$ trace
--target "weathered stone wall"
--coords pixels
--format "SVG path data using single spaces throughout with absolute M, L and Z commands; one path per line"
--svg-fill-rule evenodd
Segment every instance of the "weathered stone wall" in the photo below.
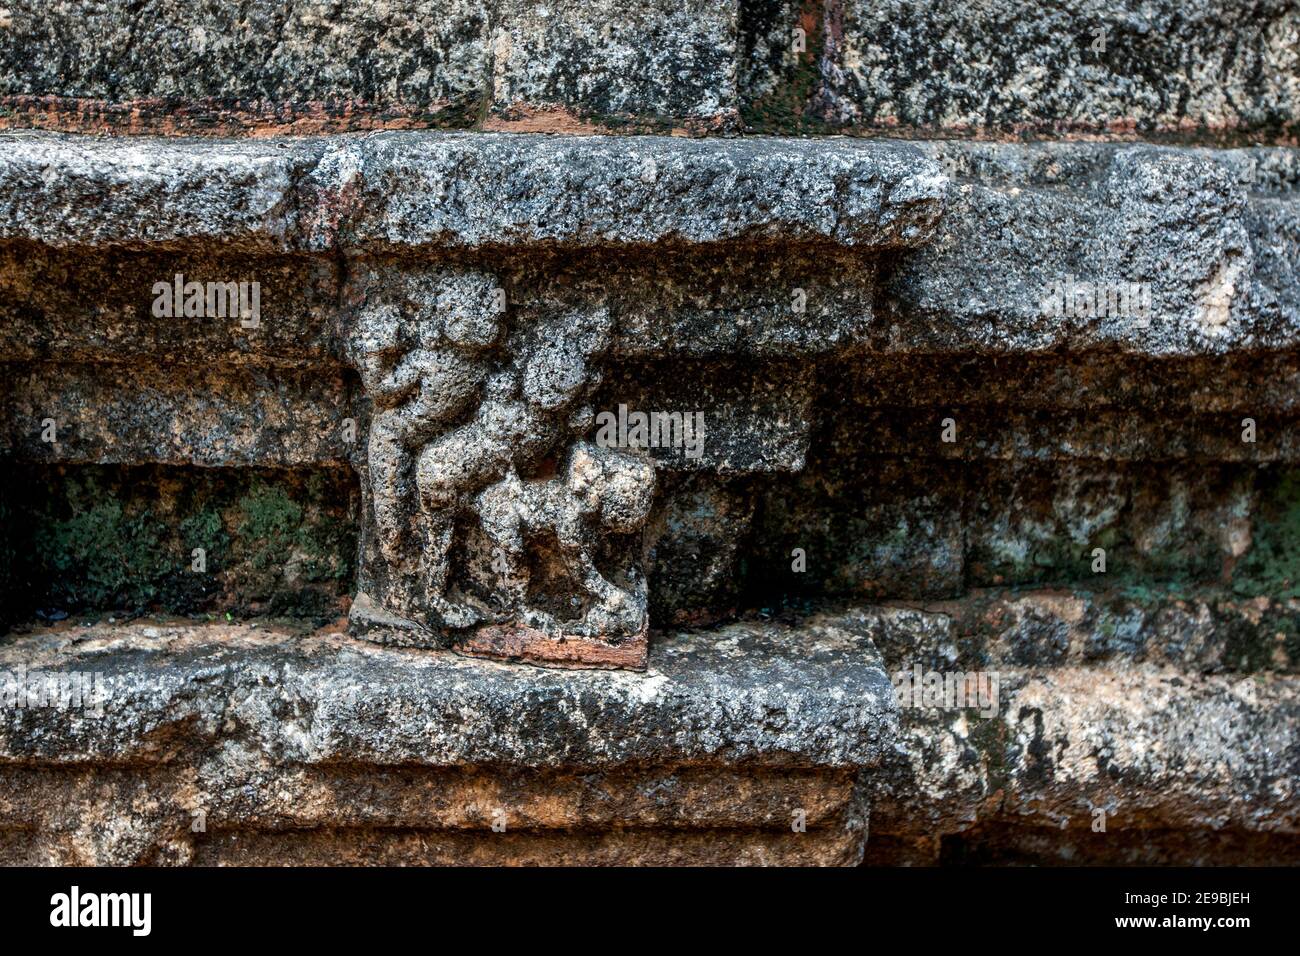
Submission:
M 1300 630 L 1300 8 L 1292 1 L 1045 5 L 929 2 L 539 3 L 412 2 L 111 5 L 71 0 L 0 11 L 0 529 L 0 860 L 12 863 L 1295 863 Z M 629 412 L 675 413 L 655 448 L 629 432 Z
M 791 132 L 875 131 L 893 134 L 1007 136 L 1030 134 L 1196 138 L 1212 141 L 1294 141 L 1300 88 L 1300 9 L 1293 0 L 1108 2 L 1024 5 L 1003 0 L 732 0 L 728 2 L 448 0 L 366 0 L 341 7 L 315 0 L 259 0 L 233 12 L 219 6 L 152 0 L 128 9 L 92 2 L 24 2 L 8 6 L 0 34 L 0 96 L 9 126 L 212 134 L 339 131 L 386 128 L 506 128 L 593 132 L 602 129 Z

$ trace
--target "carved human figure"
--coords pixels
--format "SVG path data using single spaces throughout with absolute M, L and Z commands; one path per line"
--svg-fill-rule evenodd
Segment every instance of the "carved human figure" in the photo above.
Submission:
M 442 434 L 474 405 L 491 370 L 486 354 L 501 335 L 503 315 L 494 282 L 478 273 L 456 273 L 448 275 L 412 276 L 393 293 L 376 293 L 361 311 L 352 335 L 352 353 L 373 407 L 367 454 L 377 545 L 393 573 L 395 587 L 390 598 L 405 614 L 415 612 L 421 600 L 440 603 L 442 594 L 411 594 L 422 566 L 430 562 L 445 567 L 451 540 L 443 521 L 432 535 L 410 508 L 415 499 L 414 464 L 417 451 Z M 456 617 L 456 609 L 445 607 L 445 616 Z
M 441 612 L 446 625 L 461 628 L 477 622 L 480 615 L 468 608 L 449 608 L 443 599 L 447 592 L 450 561 L 431 560 L 431 556 L 447 555 L 457 514 L 480 511 L 477 493 L 513 470 L 527 469 L 582 426 L 573 419 L 574 406 L 599 383 L 600 375 L 591 363 L 608 345 L 612 322 L 604 307 L 591 310 L 557 310 L 523 331 L 507 347 L 508 363 L 486 380 L 482 402 L 469 422 L 434 439 L 420 452 L 415 472 L 425 536 L 425 591 L 431 607 Z
M 594 555 L 603 535 L 637 529 L 645 522 L 654 488 L 653 466 L 645 459 L 573 441 L 589 427 L 593 413 L 584 403 L 601 378 L 598 363 L 612 339 L 613 320 L 604 305 L 572 308 L 557 303 L 517 317 L 507 338 L 502 300 L 489 277 L 474 271 L 431 269 L 365 287 L 351 339 L 354 358 L 373 407 L 367 458 L 375 545 L 387 568 L 378 578 L 382 603 L 408 620 L 433 629 L 462 630 L 481 623 L 520 623 L 551 632 L 562 625 L 527 605 L 525 537 L 543 531 L 555 535 L 563 560 L 589 599 L 582 621 L 562 624 L 567 632 L 593 635 L 640 633 L 644 626 L 644 587 L 620 588 L 598 570 Z M 513 573 L 496 579 L 491 594 L 476 590 L 473 580 L 465 596 L 453 598 L 454 549 L 463 518 L 477 519 L 486 538 L 500 548 Z M 564 455 L 565 476 L 525 482 L 545 457 Z M 624 568 L 625 580 L 637 581 L 635 567 Z

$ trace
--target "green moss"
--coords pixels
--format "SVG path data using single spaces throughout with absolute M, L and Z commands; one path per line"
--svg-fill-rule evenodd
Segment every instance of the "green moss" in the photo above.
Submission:
M 1143 605 L 1154 605 L 1169 600 L 1184 600 L 1193 596 L 1199 589 L 1190 582 L 1180 581 L 1169 581 L 1150 583 L 1122 579 L 1119 593 L 1122 597 Z
M 1023 532 L 1019 539 L 1007 534 L 1005 547 L 977 547 L 971 563 L 978 580 L 1014 586 L 1106 587 L 1132 591 L 1135 596 L 1180 594 L 1220 579 L 1223 558 L 1216 539 L 1203 529 L 1188 527 L 1171 536 L 1171 546 L 1142 549 L 1133 538 L 1133 530 L 1118 523 L 1099 528 L 1087 542 L 1078 543 L 1059 531 L 1054 537 Z M 1105 550 L 1106 572 L 1094 572 L 1094 549 Z M 1023 545 L 1023 554 L 1011 545 Z
M 1300 471 L 1289 471 L 1279 474 L 1262 494 L 1254 522 L 1252 547 L 1237 567 L 1233 580 L 1234 592 L 1246 596 L 1267 596 L 1275 598 L 1300 598 Z
M 742 104 L 740 112 L 746 131 L 788 135 L 801 133 L 824 134 L 832 131 L 829 124 L 814 111 L 814 103 L 822 84 L 821 67 L 825 46 L 825 41 L 821 3 L 814 0 L 803 0 L 797 22 L 812 26 L 805 38 L 805 51 L 796 55 L 796 64 L 770 92 Z
M 34 546 L 41 572 L 53 583 L 50 596 L 57 602 L 73 607 L 143 607 L 156 597 L 164 577 L 175 565 L 164 540 L 166 529 L 149 508 L 126 507 L 92 476 L 82 482 L 72 479 L 66 490 L 66 504 L 71 513 L 64 516 L 44 514 L 35 531 Z
M 351 578 L 353 567 L 353 554 L 356 544 L 356 535 L 351 523 L 322 514 L 316 521 L 304 527 L 301 539 L 307 558 L 304 568 L 304 577 L 312 583 L 341 582 Z
M 10 590 L 23 598 L 19 617 L 43 607 L 71 611 L 124 610 L 187 613 L 232 610 L 242 615 L 270 613 L 318 618 L 336 616 L 339 598 L 350 591 L 356 550 L 356 494 L 349 475 L 276 471 L 254 473 L 146 466 L 32 467 L 18 484 L 35 492 L 7 503 L 13 514 L 0 538 L 0 586 L 7 552 L 33 556 L 26 562 L 11 561 Z M 196 547 L 205 551 L 202 571 L 192 567 Z
M 298 599 L 304 596 L 296 584 L 338 584 L 348 581 L 352 574 L 355 531 L 351 521 L 313 503 L 328 499 L 328 492 L 319 476 L 312 476 L 304 497 L 310 503 L 306 508 L 290 497 L 283 487 L 257 483 L 236 504 L 241 517 L 236 528 L 237 547 L 243 552 L 245 564 L 255 572 L 245 575 L 243 586 L 252 598 L 271 598 L 276 613 L 292 613 L 300 607 Z M 320 601 L 308 600 L 310 615 L 320 613 Z
M 1243 672 L 1273 670 L 1275 653 L 1280 649 L 1291 662 L 1300 659 L 1300 640 L 1294 615 L 1286 609 L 1273 605 L 1266 610 L 1262 619 L 1253 619 L 1235 609 L 1219 607 L 1218 629 L 1223 638 L 1223 663 L 1226 669 Z
M 288 558 L 301 526 L 303 513 L 302 507 L 292 500 L 282 487 L 256 482 L 250 492 L 239 499 L 238 506 L 243 515 L 236 530 L 249 555 L 249 559 L 255 569 L 266 570 L 283 565 Z
M 196 548 L 203 548 L 209 570 L 219 567 L 229 548 L 230 537 L 226 532 L 221 514 L 215 508 L 206 508 L 180 521 L 181 542 L 192 551 Z

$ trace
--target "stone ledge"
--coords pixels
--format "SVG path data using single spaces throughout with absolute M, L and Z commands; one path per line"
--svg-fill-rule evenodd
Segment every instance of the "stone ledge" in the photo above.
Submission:
M 89 246 L 159 249 L 209 242 L 233 250 L 361 253 L 437 247 L 468 250 L 498 247 L 588 248 L 733 242 L 839 244 L 865 249 L 916 245 L 931 236 L 943 207 L 947 181 L 935 163 L 907 144 L 842 140 L 817 144 L 777 139 L 695 141 L 660 137 L 552 137 L 493 134 L 394 133 L 271 143 L 134 139 L 130 142 L 11 132 L 0 137 L 0 240 L 27 240 L 61 248 Z
M 721 761 L 772 766 L 839 768 L 869 766 L 879 759 L 895 727 L 890 686 L 871 640 L 835 628 L 737 624 L 707 633 L 683 635 L 653 643 L 646 673 L 572 672 L 472 661 L 450 653 L 384 648 L 331 633 L 305 637 L 243 626 L 103 626 L 46 631 L 12 638 L 0 647 L 0 670 L 101 673 L 106 695 L 103 716 L 49 707 L 4 710 L 0 762 L 167 762 L 188 748 L 223 745 L 233 735 L 285 761 L 308 764 L 338 762 L 438 766 L 509 764 L 516 767 L 587 766 Z
M 16 356 L 30 355 L 59 331 L 51 350 L 101 360 L 175 340 L 145 313 L 158 277 L 261 276 L 264 331 L 193 329 L 198 348 L 240 362 L 320 361 L 341 303 L 338 270 L 395 274 L 400 254 L 416 251 L 472 259 L 508 286 L 510 309 L 553 310 L 569 299 L 607 300 L 619 326 L 613 348 L 617 356 L 870 353 L 896 357 L 959 353 L 1001 356 L 1117 349 L 1132 356 L 1177 357 L 1293 348 L 1300 337 L 1300 286 L 1294 255 L 1300 244 L 1300 151 L 1287 149 L 1204 150 L 1066 143 L 1029 145 L 773 139 L 722 140 L 417 133 L 240 143 L 154 139 L 110 140 L 11 132 L 0 141 L 0 240 L 39 242 L 41 255 L 13 263 L 14 298 L 58 315 L 37 324 L 28 310 L 14 309 L 1 339 Z M 1059 308 L 1066 285 L 1086 303 L 1142 288 L 1149 315 L 1109 307 L 1109 315 Z M 81 264 L 87 294 L 73 300 L 43 286 L 69 267 L 67 255 L 95 251 Z M 102 300 L 124 325 L 111 348 L 102 340 L 102 316 L 85 304 Z M 793 288 L 806 294 L 805 312 L 790 309 Z
M 914 843 L 912 862 L 937 863 L 941 838 L 980 837 L 981 827 L 1024 833 L 1055 831 L 1065 846 L 1080 840 L 1078 852 L 1113 860 L 1126 845 L 1141 863 L 1148 831 L 1182 834 L 1184 863 L 1216 861 L 1214 846 L 1196 847 L 1219 831 L 1242 834 L 1260 862 L 1293 854 L 1300 828 L 1295 797 L 1300 777 L 1294 730 L 1300 711 L 1300 684 L 1286 650 L 1295 651 L 1296 602 L 1179 600 L 1121 601 L 1098 594 L 1042 591 L 976 593 L 965 599 L 914 606 L 868 606 L 820 619 L 843 629 L 870 635 L 881 648 L 889 672 L 996 675 L 998 688 L 992 708 L 923 705 L 923 700 L 900 701 L 900 736 L 886 761 L 864 774 L 873 834 L 885 836 L 883 852 L 898 843 Z M 1088 846 L 1098 810 L 1104 814 L 1108 846 Z
M 1091 834 L 1099 810 L 1114 841 L 1140 846 L 1149 830 L 1179 831 L 1188 837 L 1224 830 L 1276 837 L 1275 854 L 1300 837 L 1295 795 L 1300 776 L 1293 731 L 1300 713 L 1300 679 L 1277 675 L 1201 675 L 1163 666 L 1133 665 L 1001 670 L 1001 712 L 988 720 L 954 711 L 903 710 L 900 740 L 893 758 L 870 774 L 869 787 L 874 833 L 920 838 L 960 834 L 979 826 L 996 825 Z
M 1070 143 L 1019 145 L 950 142 L 925 145 L 953 179 L 942 227 L 934 241 L 906 258 L 890 282 L 884 282 L 877 312 L 882 322 L 893 323 L 891 352 L 962 351 L 997 354 L 1114 349 L 1139 355 L 1170 356 L 1284 348 L 1296 342 L 1300 319 L 1295 250 L 1300 237 L 1296 184 L 1300 151 L 1285 149 L 1214 150 Z M 1107 297 L 1124 288 L 1143 289 L 1147 308 L 1116 308 Z
M 67 706 L 0 707 L 0 864 L 501 864 L 506 863 L 853 864 L 861 860 L 867 814 L 856 772 L 880 760 L 897 727 L 889 685 L 871 641 L 833 628 L 744 625 L 657 641 L 646 673 L 573 672 L 473 661 L 443 652 L 394 650 L 328 633 L 299 635 L 247 625 L 134 625 L 59 628 L 10 638 L 0 647 L 0 695 L 39 675 L 99 674 L 103 696 Z
M 2 674 L 101 673 L 107 693 L 102 718 L 51 707 L 5 708 L 0 750 L 0 862 L 104 863 L 853 863 L 862 857 L 868 808 L 883 858 L 937 863 L 941 838 L 996 832 L 1013 847 L 1020 827 L 1030 844 L 1049 827 L 1070 845 L 1087 837 L 1097 807 L 1108 813 L 1111 855 L 1157 832 L 1213 863 L 1217 831 L 1241 836 L 1228 850 L 1255 862 L 1283 852 L 1298 831 L 1293 796 L 1298 775 L 1291 736 L 1300 692 L 1294 674 L 1196 672 L 1196 660 L 1152 664 L 1116 636 L 1116 654 L 1091 666 L 1025 659 L 1013 641 L 1034 643 L 1055 614 L 1078 631 L 1072 645 L 1107 640 L 1107 623 L 1059 592 L 1029 592 L 1006 606 L 1026 611 L 1020 636 L 973 645 L 989 596 L 923 608 L 869 606 L 815 616 L 798 625 L 752 622 L 654 639 L 646 674 L 558 671 L 466 660 L 445 652 L 387 650 L 327 632 L 305 635 L 243 625 L 130 624 L 54 628 L 9 638 L 0 650 Z M 996 670 L 1002 689 L 995 714 L 898 705 L 887 675 L 916 663 L 927 669 Z M 1182 625 L 1194 641 L 1205 626 L 1192 608 Z M 1163 642 L 1178 642 L 1167 619 L 1151 630 Z M 807 830 L 791 829 L 791 814 L 800 814 Z M 189 828 L 200 812 L 206 829 Z

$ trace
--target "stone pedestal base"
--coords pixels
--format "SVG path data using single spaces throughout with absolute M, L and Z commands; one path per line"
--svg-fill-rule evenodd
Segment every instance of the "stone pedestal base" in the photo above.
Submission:
M 670 635 L 651 648 L 646 672 L 554 670 L 468 659 L 446 652 L 382 647 L 334 633 L 296 635 L 249 625 L 139 625 L 54 628 L 17 637 L 0 650 L 0 672 L 22 676 L 25 703 L 0 712 L 0 864 L 854 864 L 862 858 L 867 813 L 858 772 L 877 762 L 896 727 L 888 682 L 870 639 L 834 629 L 739 625 L 700 636 Z M 83 676 L 94 693 L 77 699 L 42 696 L 41 687 L 79 686 Z

